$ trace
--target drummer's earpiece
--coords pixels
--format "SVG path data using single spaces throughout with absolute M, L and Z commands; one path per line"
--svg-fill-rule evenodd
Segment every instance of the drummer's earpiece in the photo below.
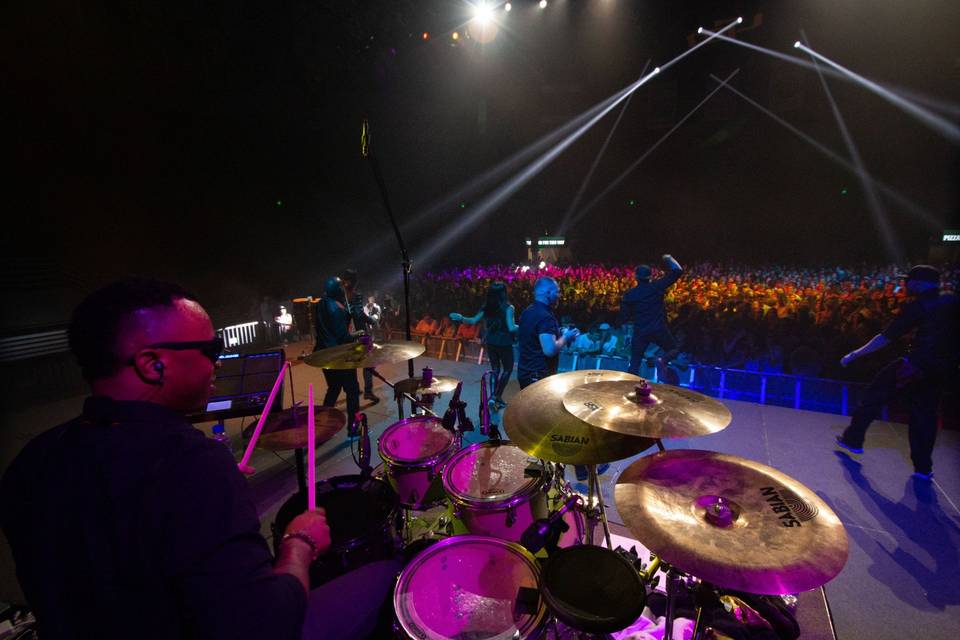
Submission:
M 164 363 L 159 361 L 154 364 L 154 370 L 161 373 L 164 371 Z

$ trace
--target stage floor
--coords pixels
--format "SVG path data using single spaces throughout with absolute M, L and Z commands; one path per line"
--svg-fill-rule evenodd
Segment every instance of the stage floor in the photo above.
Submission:
M 844 570 L 824 587 L 838 639 L 868 638 L 872 640 L 918 637 L 919 629 L 926 640 L 960 638 L 960 453 L 960 432 L 941 431 L 934 456 L 936 476 L 932 483 L 912 480 L 905 425 L 877 422 L 869 433 L 861 467 L 835 454 L 832 439 L 847 423 L 842 416 L 725 400 L 733 415 L 731 426 L 719 433 L 695 439 L 666 441 L 667 448 L 696 448 L 732 454 L 768 464 L 799 480 L 823 498 L 841 518 L 849 535 L 850 557 Z M 257 453 L 254 462 L 259 471 L 251 480 L 267 537 L 276 511 L 296 487 L 291 454 Z M 463 398 L 468 404 L 468 414 L 476 423 L 481 367 L 471 363 L 418 358 L 415 367 L 432 366 L 436 375 L 448 375 L 464 380 Z M 318 478 L 357 472 L 344 431 L 318 449 Z M 389 389 L 377 380 L 376 391 L 383 401 L 374 406 L 361 402 L 370 420 L 374 464 L 379 463 L 375 439 L 399 417 Z M 612 495 L 617 475 L 637 457 L 614 463 L 601 478 L 611 522 L 620 523 Z M 294 368 L 297 398 L 305 398 L 308 383 L 314 383 L 317 396 L 324 385 L 321 371 L 300 364 Z M 379 368 L 390 381 L 406 378 L 406 364 Z M 507 403 L 519 390 L 514 379 L 504 397 Z M 434 409 L 445 410 L 449 394 L 443 395 Z M 465 439 L 480 442 L 483 438 L 477 431 Z M 826 637 L 823 628 L 804 636 Z M 236 437 L 240 421 L 227 428 Z

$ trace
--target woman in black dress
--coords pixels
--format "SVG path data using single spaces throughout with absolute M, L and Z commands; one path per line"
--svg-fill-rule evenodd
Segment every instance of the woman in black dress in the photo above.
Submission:
M 488 290 L 486 304 L 475 316 L 467 317 L 455 312 L 450 314 L 451 320 L 473 325 L 483 320 L 485 324 L 483 343 L 496 378 L 496 384 L 492 400 L 501 408 L 506 407 L 502 395 L 513 371 L 514 361 L 513 345 L 518 327 L 515 322 L 515 311 L 513 305 L 507 299 L 506 285 L 502 282 L 494 282 Z

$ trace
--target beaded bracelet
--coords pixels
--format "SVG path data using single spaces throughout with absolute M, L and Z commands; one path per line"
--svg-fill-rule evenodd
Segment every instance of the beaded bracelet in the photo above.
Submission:
M 309 545 L 312 551 L 312 556 L 311 561 L 315 561 L 320 555 L 319 547 L 312 537 L 304 531 L 293 532 L 284 534 L 281 540 L 281 544 L 289 539 L 297 539 L 301 540 Z

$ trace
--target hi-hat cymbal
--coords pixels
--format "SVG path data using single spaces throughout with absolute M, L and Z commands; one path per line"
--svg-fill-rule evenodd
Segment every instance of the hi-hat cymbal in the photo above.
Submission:
M 568 390 L 563 399 L 564 405 L 569 412 L 591 425 L 606 430 L 628 435 L 656 438 L 683 438 L 706 435 L 720 431 L 730 423 L 732 417 L 729 409 L 719 401 L 699 393 L 671 385 L 647 383 L 638 390 L 637 382 L 627 381 L 603 381 L 578 386 Z
M 360 342 L 341 345 L 316 351 L 302 359 L 307 365 L 328 369 L 349 369 L 366 368 L 405 361 L 421 355 L 425 350 L 425 346 L 419 343 L 411 341 L 392 341 L 381 343 L 372 343 L 368 347 Z
M 849 552 L 846 532 L 838 517 L 818 495 L 796 480 L 771 467 L 735 456 L 696 450 L 671 450 L 642 457 L 621 473 L 615 488 L 616 507 L 627 527 L 654 553 L 683 571 L 721 587 L 762 594 L 788 594 L 813 589 L 832 579 L 844 566 Z
M 596 428 L 575 417 L 564 408 L 563 397 L 571 388 L 587 383 L 602 381 L 625 380 L 638 382 L 642 379 L 626 372 L 595 370 L 583 370 L 557 374 L 539 381 L 522 390 L 509 404 L 503 416 L 503 425 L 510 440 L 530 455 L 551 461 L 570 464 L 599 464 L 626 458 L 641 452 L 655 444 L 653 439 L 624 435 Z
M 268 417 L 256 445 L 264 449 L 278 451 L 308 447 L 308 407 L 296 405 Z M 329 440 L 345 426 L 347 418 L 343 412 L 335 408 L 315 405 L 314 409 L 315 421 L 315 444 L 319 445 Z M 250 437 L 256 426 L 254 422 L 243 431 L 244 437 Z
M 394 391 L 398 394 L 406 393 L 411 395 L 418 394 L 422 395 L 443 393 L 453 391 L 461 381 L 451 377 L 433 375 L 430 385 L 423 385 L 423 378 L 419 377 L 404 379 L 394 384 Z

